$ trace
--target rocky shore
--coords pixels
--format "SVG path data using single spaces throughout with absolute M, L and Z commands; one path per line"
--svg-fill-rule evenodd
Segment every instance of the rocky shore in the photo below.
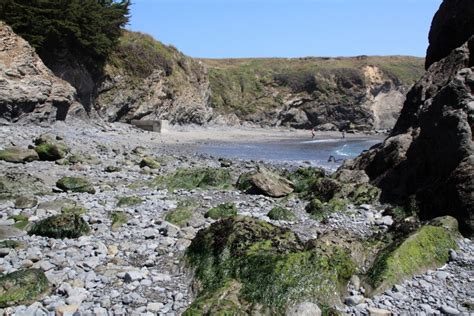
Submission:
M 389 236 L 400 223 L 395 212 L 387 211 L 391 207 L 370 200 L 370 187 L 364 194 L 344 193 L 344 185 L 324 202 L 304 197 L 304 178 L 297 178 L 298 165 L 262 165 L 254 161 L 229 161 L 203 155 L 191 155 L 188 146 L 162 143 L 158 134 L 142 131 L 123 124 L 95 124 L 75 121 L 67 123 L 58 122 L 49 127 L 9 125 L 0 127 L 0 210 L 0 269 L 4 276 L 0 278 L 0 314 L 31 315 L 71 315 L 76 312 L 86 315 L 191 315 L 219 312 L 202 293 L 202 286 L 208 281 L 199 278 L 199 265 L 193 267 L 190 255 L 202 236 L 229 221 L 234 225 L 242 225 L 258 241 L 260 226 L 276 232 L 280 229 L 287 232 L 279 238 L 284 246 L 290 233 L 296 237 L 282 254 L 311 253 L 309 243 L 317 244 L 312 249 L 321 249 L 321 242 L 342 246 L 351 256 L 359 250 L 360 241 L 378 240 L 382 236 Z M 366 284 L 365 276 L 374 258 L 364 259 L 339 277 L 344 281 L 332 300 L 301 302 L 289 296 L 292 290 L 306 300 L 301 283 L 288 283 L 288 298 L 284 310 L 272 310 L 264 303 L 243 307 L 249 296 L 230 299 L 241 311 L 298 315 L 317 315 L 319 311 L 363 315 L 414 314 L 466 314 L 473 311 L 474 245 L 459 235 L 440 256 L 450 260 L 419 274 L 409 275 L 373 296 Z M 285 187 L 252 192 L 242 177 L 247 172 L 256 184 L 255 171 L 271 174 L 278 183 L 292 180 L 289 191 L 278 195 Z M 82 219 L 88 230 L 80 231 L 80 225 L 65 238 L 57 231 L 48 230 L 54 223 L 39 228 L 39 222 L 55 216 L 62 216 L 61 221 L 67 221 L 71 217 Z M 5 280 L 17 271 L 37 271 L 26 277 L 26 286 L 32 282 L 38 285 L 26 293 L 9 293 L 19 279 Z M 234 276 L 244 288 L 253 281 L 235 272 Z M 56 148 L 47 156 L 37 147 L 44 148 L 46 143 Z M 85 183 L 57 181 L 65 177 L 84 179 Z M 23 153 L 15 156 L 4 154 L 13 146 Z M 337 183 L 334 176 L 320 178 L 323 183 Z M 331 267 L 339 257 L 331 256 L 328 263 Z M 382 244 L 367 246 L 373 250 L 383 248 Z M 343 184 L 344 175 L 338 175 L 338 183 Z M 421 249 L 429 257 L 431 248 Z M 264 255 L 268 250 L 262 248 L 257 255 Z M 275 267 L 282 263 L 283 257 L 276 261 Z M 244 269 L 246 260 L 237 263 Z M 222 266 L 212 265 L 219 272 Z M 39 277 L 44 272 L 46 280 Z

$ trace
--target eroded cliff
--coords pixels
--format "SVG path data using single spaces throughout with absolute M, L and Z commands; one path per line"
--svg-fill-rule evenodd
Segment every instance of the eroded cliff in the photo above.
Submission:
M 76 90 L 66 82 L 58 78 L 47 68 L 31 46 L 25 40 L 18 36 L 4 23 L 0 21 L 0 118 L 12 121 L 45 122 L 50 122 L 56 120 L 64 120 L 69 112 L 76 112 L 83 113 L 83 109 L 75 100 Z
M 456 28 L 464 20 L 442 19 L 440 17 L 464 16 L 462 10 L 471 12 L 474 8 L 474 2 L 470 1 L 445 0 L 433 21 L 428 53 L 431 63 L 426 73 L 409 92 L 400 116 L 390 136 L 379 146 L 370 150 L 351 162 L 347 163 L 346 167 L 364 169 L 374 183 L 382 189 L 382 200 L 413 205 L 422 218 L 432 218 L 445 213 L 457 217 L 464 232 L 471 234 L 474 230 L 474 145 L 473 140 L 474 106 L 474 24 L 461 30 Z M 439 45 L 444 41 L 431 35 L 437 33 L 449 38 L 451 29 L 455 31 L 454 37 L 464 39 L 460 47 L 452 46 L 449 55 L 443 58 L 447 46 Z

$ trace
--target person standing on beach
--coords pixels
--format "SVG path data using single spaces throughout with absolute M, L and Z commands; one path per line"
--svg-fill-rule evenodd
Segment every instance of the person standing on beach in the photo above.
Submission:
M 315 130 L 313 127 L 311 131 L 312 135 L 312 139 L 314 139 L 315 135 Z

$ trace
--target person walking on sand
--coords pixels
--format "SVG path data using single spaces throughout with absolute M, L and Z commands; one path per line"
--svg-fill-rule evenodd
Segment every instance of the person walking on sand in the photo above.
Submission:
M 311 131 L 312 135 L 312 139 L 314 139 L 315 135 L 315 130 L 313 127 Z

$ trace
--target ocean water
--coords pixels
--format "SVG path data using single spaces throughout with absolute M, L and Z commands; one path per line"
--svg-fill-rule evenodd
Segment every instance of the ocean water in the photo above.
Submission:
M 328 170 L 335 170 L 346 159 L 354 158 L 365 150 L 382 141 L 382 138 L 348 138 L 344 139 L 286 140 L 257 143 L 241 143 L 203 144 L 197 147 L 197 152 L 208 154 L 213 156 L 233 159 L 252 160 L 272 162 L 284 162 L 293 164 L 317 166 L 322 167 Z M 331 155 L 337 160 L 335 161 L 327 161 Z

